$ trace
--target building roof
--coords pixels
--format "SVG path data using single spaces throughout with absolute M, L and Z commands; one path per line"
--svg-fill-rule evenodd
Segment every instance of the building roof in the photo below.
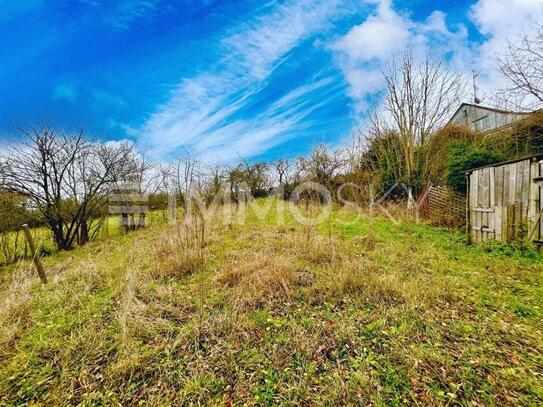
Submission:
M 506 161 L 496 163 L 487 165 L 485 166 L 474 168 L 466 171 L 464 172 L 468 175 L 473 172 L 481 169 L 493 167 L 497 167 L 505 165 L 511 164 L 522 161 L 529 160 L 543 159 L 543 152 L 539 152 L 541 153 L 538 153 L 522 157 Z
M 533 112 L 525 112 L 513 111 L 502 109 L 486 106 L 469 103 L 464 102 L 460 104 L 460 105 L 457 109 L 451 116 L 447 124 L 449 124 L 452 120 L 463 107 L 468 106 L 472 107 L 493 112 L 508 114 L 524 115 L 528 115 L 532 113 Z

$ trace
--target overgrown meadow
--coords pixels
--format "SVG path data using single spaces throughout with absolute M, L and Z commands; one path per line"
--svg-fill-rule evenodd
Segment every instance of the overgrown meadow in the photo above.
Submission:
M 323 223 L 301 225 L 274 201 L 266 216 L 259 218 L 251 208 L 242 209 L 244 222 L 194 219 L 175 225 L 157 225 L 122 236 L 114 236 L 43 259 L 51 282 L 43 288 L 28 261 L 4 269 L 1 274 L 0 341 L 0 404 L 90 405 L 137 404 L 291 405 L 295 404 L 362 405 L 537 405 L 543 403 L 542 268 L 541 255 L 500 245 L 468 247 L 463 234 L 415 224 L 410 220 L 393 221 L 379 213 L 372 217 L 336 208 Z M 314 208 L 299 208 L 311 219 Z

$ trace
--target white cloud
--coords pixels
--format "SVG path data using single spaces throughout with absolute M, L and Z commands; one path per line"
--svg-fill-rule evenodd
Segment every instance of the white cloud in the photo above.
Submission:
M 289 57 L 289 53 L 305 40 L 325 31 L 335 19 L 351 12 L 344 3 L 325 0 L 291 0 L 284 3 L 270 3 L 263 7 L 260 14 L 227 31 L 224 35 L 216 40 L 217 63 L 207 71 L 183 80 L 171 92 L 169 99 L 155 110 L 139 128 L 131 129 L 131 133 L 137 140 L 138 146 L 156 158 L 164 158 L 182 147 L 189 147 L 212 159 L 227 159 L 258 154 L 290 137 L 294 128 L 302 131 L 308 115 L 324 103 L 324 98 L 308 100 L 309 95 L 331 91 L 330 97 L 335 97 L 339 90 L 333 87 L 331 78 L 302 86 L 251 118 L 240 118 L 241 112 L 258 99 L 260 91 L 267 86 L 267 80 L 275 69 Z M 495 54 L 503 48 L 507 38 L 513 38 L 526 29 L 526 24 L 533 20 L 543 21 L 542 0 L 478 0 L 469 10 L 469 17 L 478 31 L 485 37 L 479 43 L 470 40 L 466 26 L 459 24 L 451 27 L 444 12 L 435 10 L 425 17 L 415 20 L 412 14 L 395 8 L 391 0 L 368 0 L 362 3 L 370 7 L 370 13 L 358 24 L 350 28 L 345 35 L 328 44 L 338 63 L 349 86 L 344 91 L 352 98 L 354 111 L 358 113 L 366 109 L 369 102 L 383 87 L 381 68 L 388 57 L 411 48 L 419 59 L 426 55 L 438 59 L 445 59 L 448 65 L 468 75 L 472 69 L 482 70 L 478 85 L 486 91 L 502 84 L 495 68 Z
M 484 35 L 485 39 L 481 44 L 474 47 L 474 53 L 475 64 L 481 71 L 480 86 L 487 94 L 491 94 L 494 88 L 502 87 L 505 81 L 498 71 L 496 61 L 496 56 L 502 54 L 509 41 L 515 42 L 522 33 L 530 33 L 536 23 L 543 21 L 543 0 L 478 0 L 470 9 L 470 17 L 480 33 Z
M 243 71 L 256 79 L 263 79 L 267 77 L 270 70 L 280 63 L 283 57 L 301 41 L 322 28 L 341 6 L 341 2 L 337 2 L 322 0 L 304 0 L 300 1 L 291 1 L 278 6 L 273 13 L 261 16 L 238 27 L 226 38 L 222 42 L 226 56 L 224 63 L 237 65 Z
M 0 156 L 5 155 L 9 152 L 10 144 L 8 140 L 9 140 L 9 137 L 6 135 L 0 135 Z
M 361 113 L 367 106 L 367 99 L 373 97 L 383 86 L 380 70 L 385 60 L 410 48 L 419 57 L 427 56 L 438 59 L 445 59 L 449 66 L 470 76 L 472 70 L 480 71 L 478 87 L 483 95 L 489 95 L 504 84 L 503 79 L 497 70 L 496 55 L 504 51 L 508 39 L 512 41 L 524 32 L 529 32 L 534 23 L 543 21 L 543 0 L 480 0 L 474 3 L 469 10 L 469 17 L 479 32 L 485 38 L 480 42 L 469 41 L 467 28 L 463 25 L 451 27 L 446 23 L 446 16 L 441 10 L 435 10 L 422 22 L 414 21 L 410 15 L 394 9 L 390 0 L 374 1 L 375 9 L 364 21 L 350 29 L 346 35 L 338 39 L 330 47 L 336 52 L 346 80 L 350 85 L 349 96 L 355 101 L 355 110 Z
M 165 157 L 182 146 L 190 146 L 206 155 L 221 155 L 224 160 L 238 154 L 244 156 L 258 154 L 273 144 L 279 143 L 286 132 L 301 120 L 313 107 L 297 105 L 307 89 L 299 89 L 300 95 L 291 95 L 291 100 L 283 100 L 284 106 L 273 108 L 250 120 L 237 119 L 233 116 L 246 106 L 266 84 L 266 80 L 276 67 L 286 59 L 290 51 L 303 41 L 326 27 L 338 14 L 345 13 L 341 3 L 324 0 L 302 0 L 273 5 L 270 13 L 260 15 L 230 30 L 219 42 L 218 68 L 184 80 L 172 93 L 168 101 L 162 105 L 152 114 L 141 128 L 131 130 L 138 140 L 138 145 L 158 158 Z M 273 109 L 284 110 L 288 117 L 274 117 Z M 280 123 L 265 122 L 266 117 L 285 120 Z
M 325 105 L 335 98 L 341 96 L 344 91 L 342 85 L 329 86 L 337 79 L 333 77 L 327 77 L 296 88 L 272 104 L 263 112 L 249 119 L 239 119 L 218 128 L 208 134 L 193 145 L 193 149 L 204 159 L 210 161 L 222 160 L 226 161 L 241 156 L 248 156 L 255 155 L 280 143 L 285 141 L 290 137 L 299 135 L 292 131 L 294 127 L 300 133 L 306 129 L 311 128 L 312 124 L 304 121 L 311 113 Z M 316 95 L 319 96 L 320 101 L 315 103 Z
M 525 29 L 535 21 L 541 21 L 540 17 L 543 13 L 543 2 L 540 0 L 479 0 L 472 6 L 470 11 L 471 17 L 481 33 L 490 37 L 490 39 L 504 39 L 512 36 L 517 35 Z
M 375 14 L 371 15 L 362 23 L 351 28 L 349 32 L 335 43 L 332 48 L 346 54 L 353 59 L 367 61 L 374 59 L 381 59 L 386 57 L 397 50 L 405 47 L 409 38 L 409 31 L 411 23 L 408 19 L 404 18 L 393 10 L 389 1 L 382 1 L 378 6 Z
M 462 25 L 453 30 L 447 27 L 444 13 L 436 10 L 422 23 L 413 21 L 409 15 L 399 12 L 394 9 L 390 0 L 375 1 L 375 10 L 361 23 L 351 28 L 348 33 L 331 44 L 331 49 L 337 53 L 339 63 L 346 79 L 350 86 L 348 94 L 354 101 L 354 109 L 358 114 L 368 108 L 368 100 L 380 91 L 384 84 L 381 73 L 381 69 L 386 60 L 395 55 L 410 48 L 419 57 L 426 55 L 438 57 L 453 53 L 459 65 L 465 65 L 465 59 L 470 56 L 461 52 L 467 42 L 467 31 Z

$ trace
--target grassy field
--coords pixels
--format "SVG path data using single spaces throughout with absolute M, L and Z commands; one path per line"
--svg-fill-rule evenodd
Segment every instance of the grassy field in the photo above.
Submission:
M 0 266 L 14 262 L 19 258 L 30 257 L 30 250 L 26 245 L 23 230 L 13 231 L 0 234 Z M 53 235 L 47 227 L 36 227 L 31 229 L 32 236 L 38 249 L 42 255 L 48 255 L 56 251 Z M 96 239 L 102 239 L 118 235 L 122 233 L 120 226 L 119 216 L 109 216 L 106 221 L 97 234 Z M 146 221 L 151 224 L 161 224 L 166 223 L 166 215 L 165 211 L 148 211 Z M 8 252 L 8 258 L 5 257 Z
M 278 225 L 274 209 L 263 220 L 247 209 L 245 224 L 206 223 L 204 248 L 200 247 L 197 227 L 159 225 L 126 235 L 107 238 L 67 253 L 58 253 L 44 260 L 51 283 L 42 289 L 29 263 L 5 268 L 0 275 L 0 405 L 24 404 L 83 405 L 148 402 L 153 404 L 276 405 L 316 404 L 335 405 L 541 405 L 543 401 L 543 317 L 542 258 L 533 252 L 525 252 L 499 245 L 473 247 L 465 245 L 463 234 L 382 218 L 355 217 L 353 213 L 335 210 L 331 218 L 317 227 L 302 226 L 280 209 L 287 223 Z

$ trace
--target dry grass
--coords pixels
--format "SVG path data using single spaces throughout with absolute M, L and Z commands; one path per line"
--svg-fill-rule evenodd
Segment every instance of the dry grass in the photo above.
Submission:
M 56 255 L 44 261 L 52 282 L 43 290 L 27 263 L 2 279 L 0 378 L 0 404 L 39 404 L 264 405 L 358 405 L 470 405 L 537 405 L 543 398 L 540 384 L 543 349 L 541 342 L 541 259 L 525 253 L 506 253 L 465 246 L 459 234 L 406 223 L 397 224 L 378 218 L 313 227 L 310 232 L 296 224 L 277 225 L 269 218 L 257 220 L 248 213 L 246 226 L 233 223 L 206 227 L 205 242 L 192 238 L 184 226 L 151 228 L 63 255 Z M 199 250 L 199 261 L 189 262 L 191 250 Z
M 11 276 L 10 280 L 2 291 L 2 298 L 0 301 L 0 349 L 4 349 L 16 340 L 19 333 L 24 329 L 28 322 L 28 316 L 32 301 L 31 285 L 35 284 L 32 277 L 33 270 L 28 265 L 22 266 L 17 267 Z
M 202 233 L 199 224 L 195 221 L 188 221 L 173 226 L 169 226 L 158 238 L 155 247 L 156 265 L 152 268 L 154 276 L 173 277 L 181 278 L 202 270 L 205 262 L 204 255 L 205 237 Z
M 341 244 L 336 237 L 330 238 L 316 234 L 309 238 L 309 240 L 305 234 L 297 234 L 291 238 L 291 248 L 301 258 L 313 264 L 322 266 L 327 265 L 331 265 L 335 263 L 340 262 L 343 255 Z
M 291 295 L 293 289 L 297 283 L 296 269 L 291 258 L 279 257 L 263 252 L 253 252 L 231 260 L 224 270 L 217 275 L 217 281 L 221 284 L 226 285 L 230 291 L 229 298 L 238 306 L 262 307 L 266 303 L 287 298 Z

